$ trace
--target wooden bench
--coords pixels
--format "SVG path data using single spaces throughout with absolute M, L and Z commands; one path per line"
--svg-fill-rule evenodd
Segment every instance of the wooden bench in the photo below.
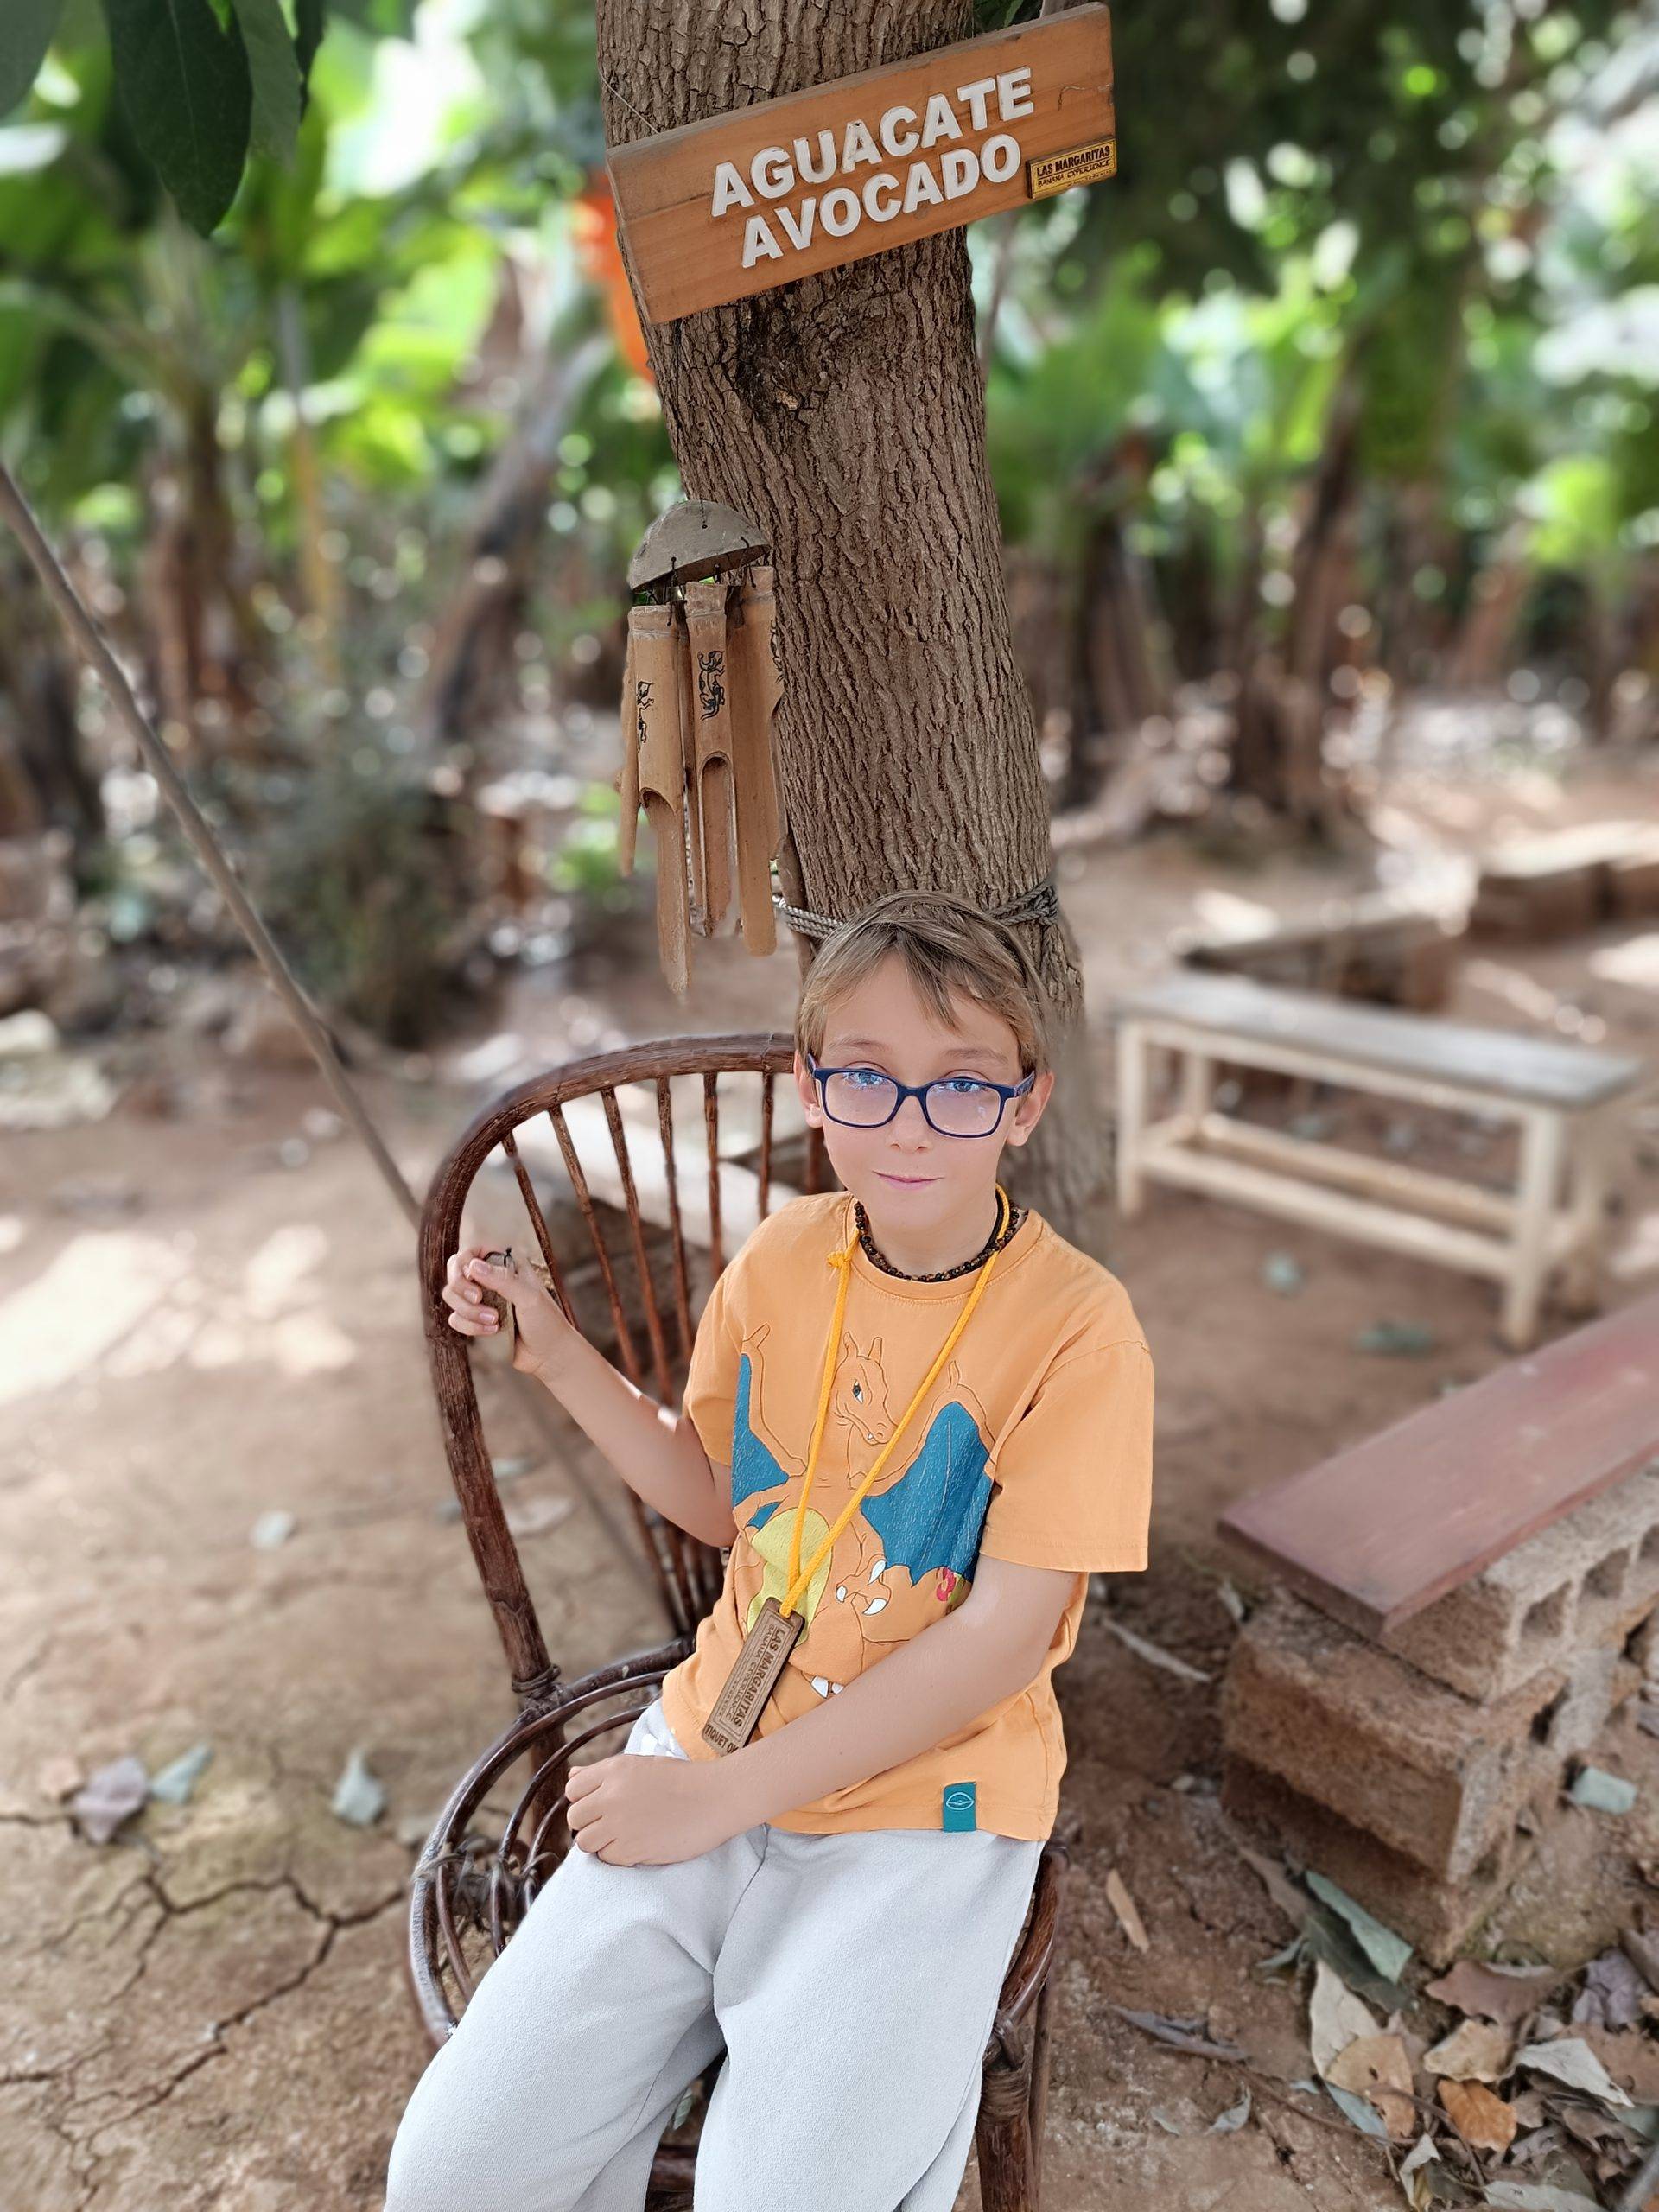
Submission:
M 1219 1530 L 1321 1608 L 1374 1640 L 1659 1454 L 1659 1295 L 1650 1295 L 1440 1399 L 1334 1457 L 1241 1500 L 1219 1518 Z
M 1542 1292 L 1555 1270 L 1573 1311 L 1595 1310 L 1610 1156 L 1624 1107 L 1654 1079 L 1648 1063 L 1632 1057 L 1226 976 L 1180 974 L 1119 998 L 1109 1010 L 1117 1031 L 1117 1192 L 1125 1214 L 1140 1211 L 1148 1180 L 1185 1186 L 1503 1283 L 1501 1335 L 1516 1351 L 1535 1341 Z M 1220 1063 L 1298 1073 L 1321 1082 L 1519 1122 L 1522 1156 L 1513 1194 L 1245 1122 L 1217 1111 L 1211 1097 Z M 1173 1055 L 1179 1070 L 1179 1110 L 1150 1121 L 1153 1051 L 1160 1047 Z

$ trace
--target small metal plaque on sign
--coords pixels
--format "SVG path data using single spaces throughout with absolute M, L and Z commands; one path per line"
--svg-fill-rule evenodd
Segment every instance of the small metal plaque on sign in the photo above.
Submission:
M 783 1615 L 775 1597 L 769 1596 L 756 1617 L 727 1681 L 700 1733 L 719 1752 L 734 1751 L 747 1741 L 788 1656 L 805 1624 L 802 1612 Z
M 1061 153 L 1031 159 L 1027 165 L 1028 197 L 1034 199 L 1052 195 L 1073 187 L 1114 176 L 1116 171 L 1116 138 L 1107 138 Z

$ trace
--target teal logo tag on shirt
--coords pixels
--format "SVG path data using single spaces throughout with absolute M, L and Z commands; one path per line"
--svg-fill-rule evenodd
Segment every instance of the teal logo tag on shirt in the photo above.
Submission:
M 969 1781 L 944 1786 L 942 1794 L 942 1829 L 965 1831 L 976 1828 L 976 1783 Z

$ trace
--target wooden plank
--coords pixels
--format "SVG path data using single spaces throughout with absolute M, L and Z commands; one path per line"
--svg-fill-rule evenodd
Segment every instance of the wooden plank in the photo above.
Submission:
M 1509 1273 L 1513 1252 L 1509 1241 L 1312 1184 L 1274 1170 L 1166 1142 L 1154 1142 L 1149 1130 L 1139 1147 L 1139 1166 L 1147 1178 L 1234 1202 L 1270 1215 L 1489 1278 L 1501 1279 Z
M 1049 18 L 1015 26 L 611 148 L 607 159 L 619 217 L 649 319 L 664 322 L 974 221 L 1115 169 L 1116 150 L 1109 10 L 1094 0 Z
M 1402 1205 L 1506 1234 L 1513 1230 L 1516 1208 L 1512 1197 L 1462 1179 L 1376 1157 L 1212 1111 L 1177 1132 L 1174 1122 L 1154 1124 L 1147 1139 L 1156 1141 L 1166 1129 L 1198 1145 L 1231 1153 L 1293 1174 L 1321 1179 L 1398 1205 Z
M 1469 1579 L 1500 1556 L 1659 1455 L 1659 1294 L 1653 1294 L 1452 1392 L 1356 1446 L 1239 1502 L 1219 1518 L 1218 1531 L 1335 1617 L 1374 1637 Z
M 1252 1043 L 1304 1049 L 1363 1068 L 1388 1071 L 1484 1096 L 1579 1109 L 1636 1088 L 1652 1075 L 1648 1064 L 1637 1058 L 1564 1041 L 1538 1039 L 1493 1027 L 1447 1021 L 1397 1009 L 1371 1007 L 1238 976 L 1181 973 L 1117 998 L 1109 1009 L 1112 1020 L 1135 1016 L 1173 1020 L 1215 1039 L 1218 1056 L 1249 1059 Z

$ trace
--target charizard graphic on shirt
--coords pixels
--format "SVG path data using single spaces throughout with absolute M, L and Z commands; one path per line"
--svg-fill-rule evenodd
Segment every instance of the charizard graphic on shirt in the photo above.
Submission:
M 867 1645 L 900 1643 L 965 1599 L 994 1484 L 988 1474 L 983 1409 L 952 1360 L 909 1423 L 906 1433 L 810 1582 L 798 1602 L 807 1622 L 789 1658 L 822 1697 L 838 1690 L 861 1670 Z M 878 1335 L 861 1351 L 851 1332 L 843 1335 L 802 1536 L 800 1562 L 808 1562 L 890 1438 L 910 1395 L 890 1393 Z M 732 1501 L 734 1512 L 750 1507 L 739 1531 L 763 1562 L 763 1579 L 742 1625 L 746 1633 L 768 1595 L 782 1599 L 787 1587 L 791 1533 L 804 1478 L 804 1459 L 791 1470 L 763 1437 L 764 1343 L 770 1328 L 764 1323 L 751 1332 L 740 1359 L 733 1438 Z

